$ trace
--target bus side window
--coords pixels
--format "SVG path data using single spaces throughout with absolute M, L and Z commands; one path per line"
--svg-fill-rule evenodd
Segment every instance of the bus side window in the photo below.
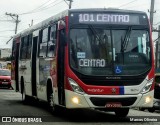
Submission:
M 29 36 L 28 34 L 28 38 L 27 51 L 27 56 L 26 54 L 28 60 L 29 59 L 31 58 L 31 53 L 32 41 L 32 34 L 30 34 Z
M 56 38 L 57 28 L 56 24 L 51 27 L 49 27 L 49 37 L 48 46 L 47 57 L 54 57 L 56 53 Z
M 42 35 L 42 37 L 41 35 L 42 40 L 40 40 L 40 45 L 39 48 L 40 46 L 39 51 L 39 56 L 44 58 L 45 56 L 46 58 L 47 49 L 48 35 L 48 28 L 46 28 L 42 31 L 43 32 L 39 34 Z
M 21 50 L 20 48 L 21 52 L 20 50 L 21 56 L 20 54 L 20 59 L 30 59 L 31 57 L 31 51 L 32 39 L 32 35 L 31 34 L 23 37 L 22 36 L 21 43 Z
M 24 36 L 26 37 L 22 37 L 21 42 L 20 55 L 21 53 L 20 58 L 21 59 L 26 59 L 27 49 L 28 40 L 28 36 Z

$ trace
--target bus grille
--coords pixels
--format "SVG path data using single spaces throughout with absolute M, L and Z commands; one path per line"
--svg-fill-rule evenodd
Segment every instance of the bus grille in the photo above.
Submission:
M 130 106 L 134 104 L 137 98 L 138 97 L 134 97 L 122 98 L 103 98 L 91 97 L 90 99 L 92 103 L 96 106 L 105 106 L 107 103 L 112 102 L 117 102 L 122 104 L 122 106 Z
M 89 85 L 104 86 L 129 86 L 138 85 L 142 83 L 144 79 L 137 79 L 125 80 L 127 79 L 123 80 L 107 80 L 93 79 L 81 79 L 85 84 Z

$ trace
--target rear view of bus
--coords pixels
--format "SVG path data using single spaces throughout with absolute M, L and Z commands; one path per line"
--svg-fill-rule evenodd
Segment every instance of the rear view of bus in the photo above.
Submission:
M 142 12 L 133 11 L 113 10 L 104 9 L 90 10 L 70 10 L 68 17 L 68 26 L 69 30 L 68 37 L 68 61 L 66 61 L 66 71 L 68 84 L 72 87 L 72 92 L 68 89 L 65 90 L 66 104 L 66 108 L 92 108 L 104 110 L 110 110 L 115 111 L 116 115 L 122 116 L 126 116 L 128 114 L 129 108 L 136 107 L 152 107 L 153 103 L 154 83 L 154 68 L 153 45 L 151 35 L 151 31 L 149 21 L 146 13 Z

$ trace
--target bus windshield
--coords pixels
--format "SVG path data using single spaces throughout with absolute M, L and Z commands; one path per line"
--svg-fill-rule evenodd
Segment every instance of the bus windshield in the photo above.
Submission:
M 102 76 L 111 75 L 138 75 L 147 72 L 151 67 L 151 56 L 150 45 L 149 34 L 148 30 L 144 29 L 134 29 L 134 27 L 130 27 L 125 29 L 118 29 L 114 28 L 110 29 L 103 27 L 95 27 L 91 25 L 87 26 L 89 27 L 83 28 L 74 28 L 70 29 L 70 66 L 76 71 L 85 75 Z

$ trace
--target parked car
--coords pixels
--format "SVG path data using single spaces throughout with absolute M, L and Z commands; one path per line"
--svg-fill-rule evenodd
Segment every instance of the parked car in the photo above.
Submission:
M 11 88 L 11 74 L 10 70 L 6 69 L 0 69 L 0 87 L 1 87 L 5 88 L 3 87 L 7 88 Z

